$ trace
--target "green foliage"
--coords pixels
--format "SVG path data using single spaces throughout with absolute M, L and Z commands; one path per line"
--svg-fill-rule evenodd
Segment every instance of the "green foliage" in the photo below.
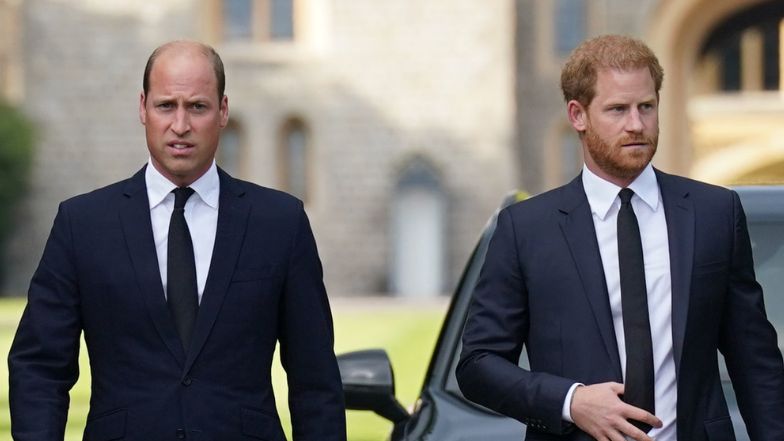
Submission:
M 23 114 L 6 103 L 0 101 L 0 246 L 3 245 L 11 227 L 13 208 L 15 204 L 25 192 L 28 182 L 28 178 L 32 160 L 34 137 L 34 129 L 32 124 Z

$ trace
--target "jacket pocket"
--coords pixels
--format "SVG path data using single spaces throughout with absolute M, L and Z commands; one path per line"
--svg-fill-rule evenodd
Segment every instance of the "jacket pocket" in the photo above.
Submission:
M 92 419 L 88 420 L 86 424 L 84 436 L 85 441 L 105 441 L 118 440 L 125 437 L 127 410 L 123 409 L 119 409 Z
M 716 419 L 705 421 L 705 429 L 708 441 L 736 441 L 731 420 L 729 417 L 721 417 Z
M 285 440 L 279 421 L 277 418 L 256 410 L 244 408 L 241 410 L 242 428 L 242 434 L 266 441 L 274 441 Z

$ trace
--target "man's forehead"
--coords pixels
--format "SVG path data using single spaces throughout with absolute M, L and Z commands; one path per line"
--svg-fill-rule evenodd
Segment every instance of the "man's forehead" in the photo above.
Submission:
M 197 52 L 174 52 L 176 53 L 162 54 L 155 60 L 150 73 L 150 87 L 151 91 L 162 84 L 156 84 L 163 80 L 164 84 L 171 86 L 190 87 L 196 86 L 203 87 L 217 87 L 217 79 L 208 58 L 203 56 Z
M 168 47 L 158 54 L 154 62 L 152 68 L 153 72 L 162 62 L 169 62 L 177 60 L 187 60 L 188 62 L 199 63 L 199 64 L 203 63 L 205 67 L 210 67 L 211 65 L 209 58 L 205 53 L 197 48 L 188 46 L 183 46 L 181 47 Z

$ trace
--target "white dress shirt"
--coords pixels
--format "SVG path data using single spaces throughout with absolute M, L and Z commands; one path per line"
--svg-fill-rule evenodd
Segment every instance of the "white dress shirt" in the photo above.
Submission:
M 673 352 L 673 344 L 671 320 L 672 314 L 670 259 L 667 227 L 663 205 L 655 173 L 650 163 L 629 186 L 635 193 L 631 201 L 640 229 L 644 260 L 650 324 L 652 337 L 655 386 L 655 414 L 663 423 L 663 428 L 650 430 L 649 435 L 659 441 L 676 441 L 676 429 L 677 384 Z M 620 206 L 619 192 L 622 188 L 600 178 L 584 166 L 582 176 L 583 184 L 591 209 L 609 296 L 610 305 L 623 375 L 626 376 L 626 357 L 621 298 L 617 237 L 617 217 Z M 569 406 L 575 385 L 567 396 L 564 406 L 564 418 L 571 421 Z
M 196 270 L 199 303 L 204 291 L 214 246 L 217 226 L 220 184 L 215 161 L 204 175 L 189 186 L 195 191 L 186 202 L 184 214 L 193 244 Z M 178 187 L 161 174 L 149 161 L 145 171 L 145 178 L 153 233 L 161 279 L 165 294 L 167 286 L 167 269 L 168 229 L 174 205 L 174 195 L 170 192 Z

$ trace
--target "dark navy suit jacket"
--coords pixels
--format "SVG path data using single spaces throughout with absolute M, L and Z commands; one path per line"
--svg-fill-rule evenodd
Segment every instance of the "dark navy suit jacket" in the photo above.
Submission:
M 579 177 L 567 185 L 502 210 L 474 296 L 463 338 L 463 350 L 457 371 L 459 385 L 467 398 L 528 424 L 528 440 L 589 440 L 590 436 L 561 420 L 561 411 L 567 391 L 574 382 L 590 384 L 612 381 L 622 383 L 622 374 L 602 263 L 588 200 Z M 743 211 L 736 192 L 656 171 L 667 222 L 671 266 L 672 298 L 672 325 L 677 384 L 677 439 L 689 441 L 735 440 L 720 382 L 717 351 L 724 355 L 742 413 L 753 441 L 784 440 L 784 369 L 774 329 L 765 316 L 761 286 L 755 280 L 750 243 Z M 530 372 L 516 366 L 524 344 L 530 359 Z
M 334 354 L 332 321 L 315 242 L 301 202 L 289 195 L 234 179 L 220 170 L 219 216 L 213 256 L 190 347 L 184 351 L 165 301 L 153 238 L 143 169 L 132 178 L 61 203 L 38 269 L 32 278 L 27 305 L 9 355 L 12 430 L 15 441 L 62 440 L 69 401 L 68 392 L 78 377 L 79 336 L 83 330 L 90 361 L 92 389 L 84 439 L 88 441 L 124 440 L 149 441 L 183 439 L 209 441 L 255 440 L 284 441 L 271 385 L 270 368 L 277 341 L 289 384 L 289 403 L 295 440 L 345 441 L 345 413 L 340 378 Z

